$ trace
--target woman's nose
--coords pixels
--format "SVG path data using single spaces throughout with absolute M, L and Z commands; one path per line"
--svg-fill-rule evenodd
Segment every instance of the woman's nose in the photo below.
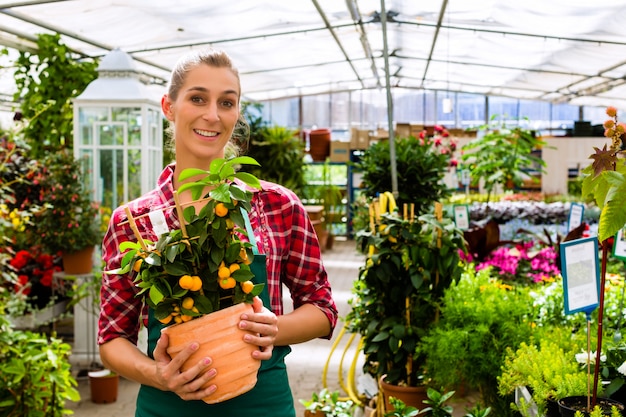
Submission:
M 206 107 L 204 112 L 203 114 L 203 118 L 208 121 L 215 121 L 219 120 L 218 108 L 217 103 L 209 103 Z

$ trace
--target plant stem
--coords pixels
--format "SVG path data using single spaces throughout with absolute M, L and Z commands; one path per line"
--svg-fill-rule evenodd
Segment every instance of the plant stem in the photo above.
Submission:
M 601 243 L 602 248 L 601 271 L 601 276 L 600 291 L 598 313 L 597 347 L 596 355 L 596 359 L 594 371 L 594 385 L 592 406 L 595 407 L 596 403 L 599 374 L 601 353 L 602 345 L 603 323 L 604 297 L 604 290 L 605 286 L 608 252 L 608 238 Z

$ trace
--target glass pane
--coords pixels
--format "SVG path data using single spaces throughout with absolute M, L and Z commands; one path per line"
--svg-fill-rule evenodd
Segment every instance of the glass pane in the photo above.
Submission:
M 303 97 L 303 112 L 302 119 L 303 127 L 307 129 L 326 128 L 330 128 L 330 100 L 329 95 L 320 95 L 316 96 Z
M 79 144 L 84 145 L 92 145 L 93 143 L 93 125 L 89 124 L 80 124 L 79 133 L 80 135 Z
M 350 98 L 348 93 L 335 93 L 331 95 L 331 111 L 330 109 L 331 126 L 333 129 L 340 130 L 342 129 L 347 130 L 350 128 L 349 112 L 350 108 Z
M 92 200 L 99 201 L 98 196 L 94 195 L 95 191 L 95 187 L 93 183 L 93 179 L 92 175 L 93 169 L 93 151 L 89 150 L 81 149 L 79 153 L 79 160 L 81 168 L 83 174 L 82 179 L 84 184 L 87 189 L 92 191 Z
M 136 150 L 128 150 L 128 198 L 131 200 L 140 197 L 142 193 L 141 186 L 141 148 Z
M 128 107 L 122 107 L 118 108 L 112 108 L 112 120 L 118 122 L 123 122 L 127 124 L 129 137 L 128 144 L 131 146 L 141 146 L 141 127 L 142 123 L 141 108 L 137 107 L 132 108 Z M 123 145 L 123 142 L 119 143 Z
M 98 130 L 99 134 L 99 145 L 124 145 L 124 127 L 121 125 L 100 125 Z
M 78 109 L 79 127 L 80 138 L 77 142 L 84 145 L 89 145 L 93 144 L 93 124 L 96 122 L 106 121 L 108 116 L 106 107 L 98 108 L 82 107 Z
M 124 186 L 123 181 L 124 177 L 123 172 L 124 168 L 123 161 L 123 150 L 99 150 L 100 160 L 100 170 L 99 174 L 102 190 L 102 205 L 106 207 L 118 207 L 124 200 Z

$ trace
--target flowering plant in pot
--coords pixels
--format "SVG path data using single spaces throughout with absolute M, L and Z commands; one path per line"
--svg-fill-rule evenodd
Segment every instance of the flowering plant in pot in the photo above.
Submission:
M 49 253 L 73 254 L 85 249 L 92 249 L 101 242 L 103 234 L 100 230 L 99 213 L 98 205 L 92 198 L 90 189 L 83 181 L 83 173 L 81 162 L 75 159 L 70 152 L 64 150 L 47 155 L 41 162 L 45 168 L 40 182 L 41 190 L 41 201 L 42 209 L 37 212 L 33 219 L 36 226 L 35 234 Z M 68 270 L 67 273 L 83 273 L 90 272 L 91 268 L 87 270 Z M 90 250 L 89 257 L 94 253 Z M 67 269 L 65 263 L 64 259 L 64 269 Z
M 125 253 L 119 269 L 107 272 L 117 274 L 135 273 L 134 281 L 139 290 L 138 294 L 152 309 L 155 317 L 164 325 L 169 338 L 168 353 L 174 358 L 190 340 L 198 340 L 210 350 L 214 366 L 218 369 L 228 363 L 236 365 L 249 381 L 245 383 L 237 380 L 235 374 L 224 372 L 216 377 L 227 378 L 228 383 L 212 381 L 218 386 L 218 391 L 203 401 L 210 403 L 219 402 L 245 392 L 254 386 L 260 362 L 242 351 L 249 351 L 255 347 L 243 342 L 243 331 L 236 326 L 243 311 L 252 311 L 252 300 L 262 292 L 264 285 L 252 283 L 254 276 L 250 267 L 254 257 L 251 243 L 240 239 L 246 232 L 245 217 L 251 208 L 252 193 L 239 183 L 258 188 L 260 184 L 256 176 L 243 172 L 236 172 L 235 167 L 240 164 L 258 164 L 252 157 L 238 157 L 227 160 L 220 158 L 211 163 L 209 170 L 185 169 L 178 178 L 183 184 L 175 193 L 175 209 L 180 220 L 180 228 L 161 234 L 157 242 L 144 240 L 138 230 L 130 210 L 126 209 L 128 220 L 137 240 L 122 242 L 119 249 Z M 181 204 L 177 195 L 186 190 L 191 190 L 192 200 L 189 204 Z M 201 348 L 186 361 L 189 367 L 207 353 Z M 234 340 L 225 343 L 223 339 L 225 332 L 232 332 Z M 204 323 L 213 321 L 209 330 L 203 330 Z M 196 212 L 197 203 L 203 206 Z

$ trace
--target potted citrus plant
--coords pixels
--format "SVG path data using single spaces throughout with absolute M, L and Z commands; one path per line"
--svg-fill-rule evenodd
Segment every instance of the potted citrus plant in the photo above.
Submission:
M 259 179 L 248 173 L 234 171 L 238 164 L 259 164 L 251 157 L 237 157 L 227 160 L 220 158 L 211 163 L 209 170 L 185 169 L 179 177 L 181 182 L 200 176 L 198 180 L 185 183 L 175 194 L 175 207 L 181 220 L 181 228 L 160 234 L 158 242 L 144 240 L 140 235 L 130 211 L 126 210 L 129 224 L 138 241 L 120 243 L 120 251 L 125 252 L 120 268 L 109 272 L 116 274 L 136 273 L 134 282 L 140 289 L 138 294 L 153 310 L 155 317 L 167 327 L 163 330 L 169 337 L 168 353 L 173 357 L 191 340 L 206 340 L 205 347 L 210 349 L 216 368 L 234 358 L 221 360 L 217 352 L 237 355 L 236 366 L 247 372 L 248 382 L 237 381 L 211 382 L 218 385 L 218 392 L 204 400 L 208 403 L 219 402 L 245 392 L 254 386 L 260 362 L 249 355 L 242 355 L 239 350 L 249 350 L 255 347 L 243 342 L 242 331 L 236 325 L 241 314 L 252 309 L 253 298 L 261 293 L 264 284 L 254 284 L 250 265 L 253 259 L 252 244 L 238 237 L 246 234 L 245 215 L 249 212 L 252 193 L 239 184 L 238 180 L 253 188 L 260 187 Z M 191 190 L 193 202 L 182 206 L 178 199 L 178 194 L 186 190 Z M 191 366 L 208 353 L 201 348 L 185 362 Z M 225 344 L 222 332 L 232 331 L 236 340 Z M 208 332 L 202 330 L 205 322 L 217 321 Z M 193 203 L 201 203 L 202 207 L 197 213 Z M 250 365 L 244 365 L 245 360 L 255 361 Z M 230 376 L 225 372 L 217 378 Z

